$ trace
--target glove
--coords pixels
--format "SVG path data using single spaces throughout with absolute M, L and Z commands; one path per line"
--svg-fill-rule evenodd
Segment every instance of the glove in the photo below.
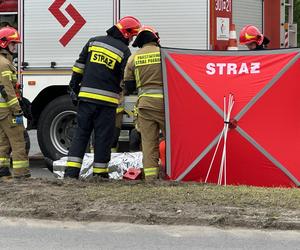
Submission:
M 136 82 L 135 80 L 132 80 L 128 81 L 124 81 L 125 91 L 124 90 L 125 94 L 125 95 L 129 95 L 134 93 L 137 89 L 136 86 Z
M 79 101 L 78 98 L 77 94 L 72 90 L 70 90 L 69 94 L 71 98 L 72 102 L 74 106 L 77 106 Z
M 23 116 L 21 115 L 16 115 L 18 116 L 14 116 L 12 120 L 13 124 L 19 124 L 17 125 L 23 124 Z
M 81 88 L 80 84 L 77 84 L 73 82 L 70 82 L 69 85 L 69 91 L 73 91 L 76 95 L 78 95 L 80 91 L 80 86 Z

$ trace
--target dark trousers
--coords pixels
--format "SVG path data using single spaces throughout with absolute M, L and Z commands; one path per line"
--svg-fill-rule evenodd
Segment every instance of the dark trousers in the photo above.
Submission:
M 77 119 L 78 127 L 73 138 L 71 146 L 69 150 L 68 157 L 77 159 L 75 158 L 83 159 L 87 146 L 91 136 L 92 131 L 94 130 L 95 139 L 94 148 L 94 162 L 99 164 L 104 163 L 108 163 L 110 160 L 112 140 L 113 140 L 115 125 L 116 108 L 108 106 L 91 103 L 83 101 L 79 103 L 78 110 Z M 80 168 L 75 167 L 71 167 L 66 169 L 66 175 L 70 177 L 75 175 L 79 175 Z M 77 172 L 73 174 L 73 172 Z

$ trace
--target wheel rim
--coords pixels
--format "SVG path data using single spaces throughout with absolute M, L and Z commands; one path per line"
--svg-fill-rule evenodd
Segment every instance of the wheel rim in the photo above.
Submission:
M 50 135 L 51 141 L 55 149 L 59 152 L 64 155 L 68 155 L 67 154 L 71 145 L 72 138 L 74 134 L 76 126 L 77 126 L 76 117 L 76 112 L 74 111 L 69 110 L 60 113 L 54 118 L 51 124 L 50 129 Z

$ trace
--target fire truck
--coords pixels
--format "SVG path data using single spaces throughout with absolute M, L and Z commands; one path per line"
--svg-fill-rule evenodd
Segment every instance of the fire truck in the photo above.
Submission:
M 76 125 L 76 108 L 72 104 L 67 92 L 71 73 L 71 69 L 83 46 L 91 36 L 105 35 L 105 31 L 125 15 L 132 15 L 140 19 L 143 24 L 154 26 L 159 31 L 162 46 L 178 48 L 223 50 L 227 49 L 228 44 L 230 24 L 235 23 L 237 32 L 245 25 L 250 24 L 255 25 L 267 35 L 271 40 L 270 48 L 289 47 L 296 46 L 296 26 L 293 22 L 293 0 L 279 0 L 166 0 L 162 1 L 156 0 L 139 1 L 135 0 L 86 0 L 0 0 L 0 25 L 4 26 L 9 25 L 17 27 L 22 37 L 22 43 L 19 47 L 17 60 L 18 66 L 19 80 L 23 87 L 23 95 L 32 102 L 32 111 L 34 119 L 27 124 L 27 129 L 37 129 L 38 140 L 41 151 L 45 156 L 55 160 L 67 154 Z M 123 119 L 123 132 L 120 138 L 122 140 L 127 137 L 132 125 L 132 119 L 125 113 Z M 125 107 L 131 109 L 136 99 L 136 96 L 125 96 Z

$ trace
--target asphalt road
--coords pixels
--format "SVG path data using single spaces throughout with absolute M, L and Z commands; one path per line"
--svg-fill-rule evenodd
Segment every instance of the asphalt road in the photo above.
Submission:
M 49 171 L 44 161 L 42 160 L 30 160 L 30 164 L 31 176 L 36 178 L 40 178 L 55 179 L 55 178 L 52 173 L 52 172 Z M 1 250 L 1 246 L 0 248 Z
M 182 226 L 153 226 L 137 225 L 121 223 L 91 223 L 69 222 L 62 222 L 35 220 L 19 219 L 9 219 L 0 217 L 0 245 L 2 250 L 7 249 L 19 250 L 62 249 L 118 249 L 127 250 L 170 249 L 174 250 L 185 249 L 191 250 L 196 249 L 269 249 L 276 250 L 299 249 L 300 239 L 300 232 L 292 231 L 267 231 L 236 229 L 228 229 L 226 230 L 208 227 Z
M 50 179 L 54 179 L 54 178 L 53 174 L 49 171 L 43 159 L 43 157 L 39 147 L 36 134 L 36 130 L 33 130 L 29 131 L 31 146 L 29 154 L 30 161 L 30 165 L 32 177 L 40 177 Z

